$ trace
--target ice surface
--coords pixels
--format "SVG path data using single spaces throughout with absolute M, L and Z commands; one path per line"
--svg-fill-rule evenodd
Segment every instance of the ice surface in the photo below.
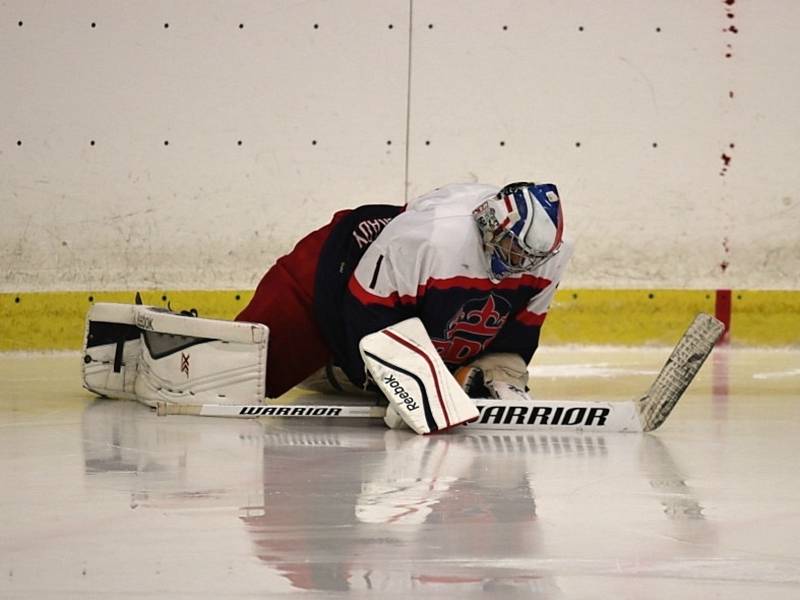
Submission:
M 173 598 L 275 598 L 293 596 L 418 597 L 633 598 L 800 598 L 800 351 L 716 350 L 664 426 L 655 435 L 462 432 L 426 437 L 383 429 L 379 421 L 226 420 L 195 417 L 157 417 L 146 407 L 130 402 L 97 400 L 79 387 L 79 355 L 4 355 L 0 365 L 0 598 L 120 597 Z M 646 389 L 669 352 L 664 349 L 542 349 L 532 369 L 534 393 L 541 398 L 627 400 Z

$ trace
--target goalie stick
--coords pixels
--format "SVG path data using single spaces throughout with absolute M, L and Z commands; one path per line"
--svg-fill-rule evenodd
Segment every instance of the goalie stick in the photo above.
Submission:
M 646 394 L 635 400 L 618 402 L 574 401 L 516 401 L 488 399 L 479 399 L 475 401 L 480 413 L 479 419 L 465 426 L 469 429 L 512 429 L 533 430 L 548 429 L 605 432 L 645 432 L 654 431 L 663 424 L 724 331 L 724 325 L 712 316 L 701 313 L 694 320 L 673 349 L 668 359 Z M 191 405 L 159 402 L 156 408 L 158 415 L 187 415 L 248 418 L 268 417 L 383 418 L 386 408 L 372 405 L 283 405 L 268 404 L 254 405 Z

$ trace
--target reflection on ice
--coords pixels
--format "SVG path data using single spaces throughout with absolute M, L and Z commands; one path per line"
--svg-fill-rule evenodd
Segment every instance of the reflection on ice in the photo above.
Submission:
M 99 401 L 88 406 L 83 418 L 85 470 L 92 484 L 128 489 L 132 508 L 181 511 L 233 509 L 251 540 L 254 555 L 268 568 L 284 577 L 296 589 L 322 591 L 369 590 L 434 593 L 502 590 L 505 594 L 559 593 L 551 568 L 535 557 L 550 556 L 573 562 L 580 557 L 564 557 L 561 549 L 573 545 L 576 536 L 597 537 L 581 525 L 585 516 L 609 511 L 622 529 L 627 516 L 634 528 L 643 510 L 629 510 L 630 492 L 651 496 L 651 505 L 671 521 L 701 519 L 704 513 L 666 444 L 654 436 L 466 431 L 455 435 L 417 436 L 409 432 L 386 430 L 370 422 L 347 424 L 277 420 L 249 421 L 184 417 L 156 418 L 147 408 L 129 402 Z M 675 539 L 692 539 L 692 528 L 664 534 Z M 575 486 L 589 469 L 597 482 Z M 699 534 L 709 540 L 707 528 Z M 621 484 L 625 495 L 615 491 Z
M 182 509 L 249 506 L 254 503 L 261 505 L 262 477 L 262 442 L 261 429 L 257 422 L 194 418 L 157 418 L 148 407 L 132 401 L 97 400 L 87 407 L 82 419 L 84 464 L 87 476 L 108 485 L 129 490 L 132 505 Z

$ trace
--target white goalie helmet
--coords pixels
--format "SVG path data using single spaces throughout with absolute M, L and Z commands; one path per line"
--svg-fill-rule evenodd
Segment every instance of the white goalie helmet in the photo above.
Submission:
M 497 281 L 508 275 L 530 271 L 541 265 L 559 252 L 562 243 L 563 219 L 560 200 L 556 186 L 548 183 L 516 182 L 507 185 L 495 195 L 485 200 L 472 212 L 481 233 L 492 279 Z

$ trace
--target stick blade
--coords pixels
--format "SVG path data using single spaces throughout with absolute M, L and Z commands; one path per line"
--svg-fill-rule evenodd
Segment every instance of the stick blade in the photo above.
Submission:
M 699 313 L 677 344 L 647 394 L 638 401 L 638 408 L 643 431 L 653 431 L 662 425 L 695 376 L 723 333 L 725 328 L 723 323 L 710 315 L 703 313 Z

